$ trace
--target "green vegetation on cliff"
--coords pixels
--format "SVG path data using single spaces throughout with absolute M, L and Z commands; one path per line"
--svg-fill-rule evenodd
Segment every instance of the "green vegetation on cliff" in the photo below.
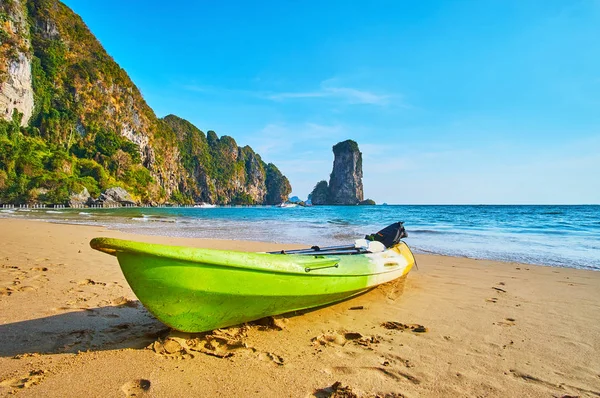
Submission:
M 110 155 L 97 152 L 95 158 L 78 157 L 61 144 L 54 144 L 41 138 L 23 133 L 24 129 L 19 128 L 19 120 L 16 116 L 13 122 L 0 121 L 0 203 L 67 203 L 70 192 L 79 192 L 85 187 L 92 195 L 97 197 L 101 191 L 113 186 L 122 186 L 142 200 L 148 200 L 147 187 L 153 180 L 148 170 L 142 166 L 134 163 L 131 155 L 122 149 L 131 150 L 129 143 L 122 140 L 115 140 L 115 146 L 110 140 L 106 146 L 98 145 Z
M 292 190 L 288 180 L 279 170 L 274 164 L 270 163 L 266 166 L 266 178 L 267 194 L 266 203 L 271 204 L 275 204 L 284 203 L 287 199 Z
M 280 203 L 290 192 L 289 182 L 274 165 L 272 169 L 249 147 L 239 148 L 234 139 L 227 136 L 218 137 L 212 130 L 206 135 L 192 124 L 173 115 L 158 119 L 127 74 L 106 52 L 81 19 L 58 0 L 13 0 L 0 4 L 0 83 L 6 80 L 8 56 L 18 50 L 29 55 L 31 63 L 34 109 L 26 127 L 20 127 L 21 115 L 16 112 L 11 120 L 0 120 L 0 203 L 66 203 L 71 192 L 80 192 L 85 186 L 93 197 L 111 186 L 122 186 L 138 200 L 145 202 L 171 201 L 189 203 L 200 201 L 227 204 Z M 10 29 L 10 23 L 18 19 L 20 15 L 26 16 L 28 31 L 21 37 Z
M 286 177 L 281 174 L 277 167 L 271 164 L 265 164 L 260 157 L 249 146 L 239 147 L 233 137 L 225 136 L 219 138 L 214 131 L 209 131 L 206 135 L 192 124 L 185 120 L 173 115 L 168 115 L 163 120 L 175 133 L 177 137 L 179 150 L 182 155 L 182 164 L 189 174 L 186 184 L 193 200 L 213 203 L 234 204 L 275 204 L 283 202 L 291 191 L 291 187 Z
M 322 180 L 316 184 L 310 196 L 311 203 L 314 205 L 322 205 L 328 203 L 328 184 L 326 180 Z
M 335 155 L 337 155 L 344 152 L 359 152 L 359 148 L 357 143 L 353 140 L 352 141 L 351 139 L 340 142 L 333 146 L 333 151 Z

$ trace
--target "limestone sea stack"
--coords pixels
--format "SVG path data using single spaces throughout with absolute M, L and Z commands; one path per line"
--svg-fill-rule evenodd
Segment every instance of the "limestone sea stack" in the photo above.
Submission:
M 356 205 L 363 201 L 362 166 L 362 155 L 356 142 L 352 140 L 346 140 L 333 146 L 334 158 L 333 168 L 328 185 L 326 181 L 320 181 L 315 187 L 311 195 L 312 204 L 317 205 Z

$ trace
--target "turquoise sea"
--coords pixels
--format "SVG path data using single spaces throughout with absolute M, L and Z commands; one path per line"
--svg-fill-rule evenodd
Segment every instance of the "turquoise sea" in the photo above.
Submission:
M 286 208 L 270 207 L 160 208 L 80 209 L 1 209 L 0 216 L 37 219 L 55 222 L 100 225 L 124 231 L 144 234 L 187 237 L 267 241 L 323 246 L 350 243 L 397 221 L 404 221 L 409 236 L 405 241 L 418 252 L 566 267 L 600 270 L 600 205 L 569 206 L 557 205 L 384 205 L 380 206 L 323 206 Z

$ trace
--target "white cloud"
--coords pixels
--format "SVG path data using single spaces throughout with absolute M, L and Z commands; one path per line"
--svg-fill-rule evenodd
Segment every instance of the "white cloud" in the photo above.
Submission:
M 363 104 L 384 105 L 388 104 L 389 96 L 385 95 L 380 95 L 373 93 L 345 87 L 336 87 L 332 88 L 325 88 L 320 91 L 312 92 L 287 92 L 268 95 L 267 98 L 272 100 L 279 101 L 290 99 L 313 98 L 335 98 L 343 100 L 351 104 Z
M 317 91 L 295 92 L 287 92 L 268 94 L 265 98 L 276 101 L 282 101 L 290 99 L 317 98 L 330 98 L 344 101 L 349 104 L 365 104 L 383 106 L 389 104 L 392 96 L 385 94 L 379 94 L 372 92 L 349 87 L 337 87 L 323 86 Z
M 381 93 L 349 86 L 342 84 L 337 78 L 332 78 L 321 82 L 318 89 L 305 91 L 296 91 L 274 92 L 263 90 L 247 90 L 208 86 L 194 83 L 180 85 L 183 89 L 188 91 L 212 95 L 231 95 L 256 98 L 279 102 L 290 100 L 313 99 L 329 99 L 352 105 L 364 105 L 387 106 L 392 104 L 407 108 L 411 108 L 411 106 L 403 103 L 401 95 L 395 94 Z
M 316 98 L 329 99 L 333 99 L 344 102 L 347 104 L 363 104 L 381 106 L 389 105 L 393 99 L 397 99 L 401 96 L 384 93 L 378 93 L 373 91 L 357 88 L 344 83 L 338 78 L 334 77 L 321 82 L 318 89 L 306 91 L 292 91 L 266 94 L 265 98 L 275 101 L 280 101 L 298 99 L 312 99 Z

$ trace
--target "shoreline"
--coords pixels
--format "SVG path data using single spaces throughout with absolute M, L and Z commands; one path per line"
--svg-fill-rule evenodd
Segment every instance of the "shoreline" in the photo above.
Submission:
M 594 271 L 422 254 L 416 254 L 419 270 L 413 269 L 402 286 L 389 284 L 337 304 L 276 317 L 273 322 L 229 328 L 209 334 L 191 335 L 170 332 L 141 306 L 126 283 L 115 258 L 89 248 L 91 237 L 104 236 L 180 245 L 254 251 L 275 250 L 293 245 L 262 242 L 163 237 L 126 233 L 95 226 L 73 225 L 1 218 L 0 227 L 0 396 L 14 391 L 23 396 L 63 396 L 67 395 L 120 396 L 136 393 L 140 396 L 264 396 L 321 397 L 343 392 L 344 386 L 360 397 L 394 394 L 410 397 L 463 396 L 600 396 L 600 274 Z M 415 332 L 411 325 L 422 325 L 427 332 Z M 219 347 L 206 351 L 208 342 Z
M 321 240 L 322 245 L 331 246 L 346 244 L 365 233 L 354 226 L 352 232 L 341 242 L 336 234 L 325 234 L 309 241 L 303 236 L 305 243 L 296 243 L 294 234 L 290 234 L 287 227 L 277 219 L 278 228 L 286 228 L 284 235 L 276 235 L 269 233 L 264 225 L 254 225 L 242 219 L 236 224 L 236 219 L 223 218 L 227 224 L 214 225 L 219 218 L 206 217 L 209 213 L 203 213 L 201 217 L 180 218 L 180 214 L 128 214 L 110 213 L 111 209 L 88 209 L 91 213 L 77 213 L 79 209 L 61 209 L 57 211 L 46 209 L 31 209 L 21 216 L 0 215 L 0 220 L 12 220 L 35 221 L 66 225 L 104 228 L 108 231 L 117 231 L 132 236 L 161 236 L 167 239 L 187 239 L 239 241 L 269 243 L 278 244 L 284 247 L 308 247 L 314 245 L 316 240 Z M 549 250 L 550 239 L 540 245 L 539 237 L 524 236 L 520 238 L 520 242 L 527 242 L 530 238 L 533 245 L 529 250 L 536 253 L 532 256 L 526 247 L 513 248 L 505 249 L 497 244 L 498 239 L 494 239 L 496 232 L 491 230 L 480 234 L 477 242 L 468 242 L 468 246 L 461 246 L 461 237 L 456 238 L 456 243 L 445 243 L 438 247 L 431 248 L 431 243 L 419 234 L 426 233 L 441 234 L 446 232 L 415 226 L 409 231 L 409 237 L 405 240 L 414 252 L 418 254 L 486 261 L 494 261 L 510 264 L 521 264 L 560 268 L 600 271 L 600 267 L 594 261 L 598 256 L 592 252 L 582 256 L 581 250 L 591 250 L 579 241 L 567 243 L 563 240 L 554 243 L 554 247 Z M 123 211 L 140 210 L 143 208 L 128 208 L 122 207 Z M 246 236 L 257 233 L 255 239 L 247 240 Z M 32 213 L 41 210 L 46 212 L 40 214 Z M 304 235 L 307 227 L 301 227 Z M 378 228 L 370 225 L 371 230 Z M 94 215 L 94 210 L 101 212 Z M 294 219 L 288 221 L 293 225 Z
M 211 242 L 219 242 L 217 246 L 223 246 L 230 250 L 224 242 L 247 242 L 258 246 L 267 245 L 277 245 L 273 250 L 286 249 L 294 249 L 307 248 L 308 244 L 272 242 L 238 239 L 191 238 L 187 237 L 156 234 L 154 235 L 133 231 L 124 231 L 117 228 L 113 229 L 105 225 L 98 225 L 48 219 L 38 218 L 40 219 L 18 219 L 0 216 L 0 226 L 3 220 L 46 223 L 60 225 L 89 228 L 100 228 L 108 232 L 107 234 L 117 233 L 123 235 L 120 239 L 132 240 L 136 240 L 135 237 L 140 237 L 140 241 L 152 243 L 157 243 L 154 238 L 162 238 L 168 240 L 185 240 L 187 243 L 180 245 L 188 245 L 194 247 L 201 247 L 212 248 Z M 571 269 L 589 271 L 600 271 L 600 269 L 588 268 L 579 268 L 548 264 L 529 263 L 472 257 L 455 255 L 447 255 L 421 249 L 410 249 L 415 254 L 422 256 L 463 259 L 478 261 L 488 261 L 502 264 L 557 268 L 562 269 Z M 245 249 L 246 245 L 242 245 L 242 248 L 235 250 L 248 251 L 252 251 L 252 248 Z M 202 245 L 197 246 L 198 241 L 203 241 Z

